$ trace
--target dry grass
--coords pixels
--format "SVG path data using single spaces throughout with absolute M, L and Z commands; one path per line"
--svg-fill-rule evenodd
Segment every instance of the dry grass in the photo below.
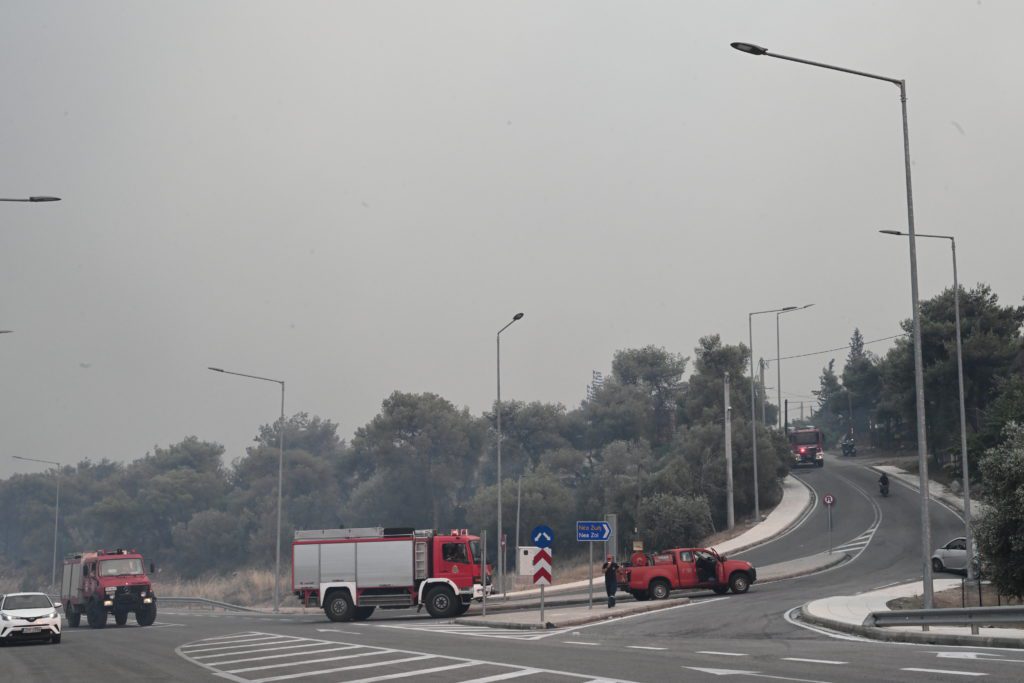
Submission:
M 939 608 L 950 608 L 973 607 L 979 606 L 979 598 L 977 584 L 966 585 L 962 594 L 960 587 L 934 593 L 933 597 L 934 607 Z M 989 584 L 983 583 L 981 601 L 984 606 L 1011 605 L 1017 605 L 1022 604 L 1016 599 L 998 595 L 994 587 Z M 886 605 L 891 609 L 923 609 L 923 596 L 914 596 L 914 597 L 900 598 L 889 601 Z
M 180 597 L 200 597 L 243 606 L 262 607 L 269 607 L 273 606 L 274 576 L 272 570 L 258 569 L 236 571 L 230 575 L 187 579 L 158 575 L 152 579 L 157 596 Z M 283 571 L 281 585 L 283 604 L 290 595 L 290 577 Z

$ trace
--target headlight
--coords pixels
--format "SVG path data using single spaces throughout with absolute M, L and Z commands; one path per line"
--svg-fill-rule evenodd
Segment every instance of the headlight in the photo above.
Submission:
M 15 618 L 4 613 L 0 613 L 0 620 L 5 621 L 11 621 L 15 620 Z
M 47 618 L 52 619 L 58 618 L 58 614 L 56 610 L 54 610 L 49 615 L 48 613 Z

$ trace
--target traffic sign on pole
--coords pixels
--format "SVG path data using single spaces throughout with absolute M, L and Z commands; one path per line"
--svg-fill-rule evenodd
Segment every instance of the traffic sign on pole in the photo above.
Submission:
M 609 523 L 605 521 L 577 521 L 576 526 L 577 542 L 603 542 L 608 540 L 611 535 L 611 527 Z
M 551 551 L 546 548 L 542 548 L 534 555 L 533 562 L 534 567 L 533 578 L 533 583 L 538 586 L 551 585 L 552 579 L 552 560 Z
M 547 548 L 551 546 L 554 537 L 554 533 L 551 528 L 545 525 L 537 525 L 531 532 L 530 537 L 536 547 Z
M 835 501 L 835 497 L 831 494 L 825 494 L 822 499 L 824 505 L 829 506 L 834 505 Z

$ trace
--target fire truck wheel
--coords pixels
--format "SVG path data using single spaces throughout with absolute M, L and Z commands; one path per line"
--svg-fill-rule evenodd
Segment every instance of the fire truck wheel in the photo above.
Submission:
M 655 580 L 650 584 L 649 594 L 652 599 L 659 600 L 663 600 L 669 598 L 670 587 L 667 581 L 661 580 Z
M 456 610 L 456 616 L 460 616 L 464 614 L 468 611 L 472 603 L 466 602 L 464 603 L 459 603 L 459 604 Z
M 114 619 L 117 626 L 123 626 L 127 623 L 128 615 L 127 611 L 118 610 L 114 612 Z
M 745 572 L 734 572 L 730 578 L 730 586 L 733 592 L 737 594 L 746 592 L 749 588 L 749 579 Z
M 450 618 L 454 615 L 459 604 L 451 590 L 447 587 L 438 587 L 431 590 L 426 597 L 426 607 L 429 614 L 435 618 Z
M 138 625 L 143 627 L 152 625 L 155 622 L 157 614 L 157 609 L 155 603 L 151 603 L 136 610 L 135 615 L 136 621 Z M 128 618 L 126 614 L 124 618 Z
M 353 617 L 354 608 L 350 597 L 347 592 L 340 591 L 331 594 L 324 606 L 324 610 L 327 616 L 331 621 L 340 622 L 350 621 Z
M 354 621 L 364 621 L 370 617 L 375 611 L 375 606 L 369 606 L 367 607 L 356 607 L 354 613 Z
M 68 622 L 71 627 L 79 627 L 81 619 L 81 612 L 75 607 L 69 604 L 66 609 L 66 614 Z
M 91 601 L 87 609 L 86 614 L 88 624 L 91 628 L 100 629 L 106 627 L 107 617 L 107 613 L 103 607 L 97 601 Z

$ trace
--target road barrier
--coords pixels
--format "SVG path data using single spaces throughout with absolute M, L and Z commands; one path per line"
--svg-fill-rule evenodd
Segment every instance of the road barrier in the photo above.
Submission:
M 946 608 L 925 610 L 889 610 L 870 613 L 863 622 L 864 626 L 884 627 L 891 626 L 970 626 L 974 627 L 998 624 L 1024 623 L 1024 606 L 1005 606 L 997 607 Z

